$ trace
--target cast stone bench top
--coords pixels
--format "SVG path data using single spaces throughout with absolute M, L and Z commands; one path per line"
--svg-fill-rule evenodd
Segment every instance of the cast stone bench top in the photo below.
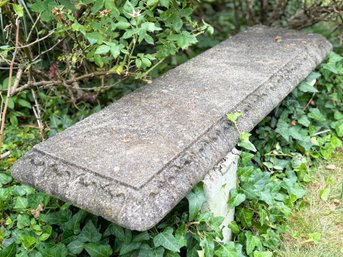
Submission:
M 37 145 L 16 163 L 13 168 L 13 176 L 20 181 L 127 228 L 142 231 L 150 228 L 159 222 L 206 174 L 215 165 L 236 145 L 239 135 L 226 118 L 227 113 L 240 111 L 244 114 L 239 121 L 239 126 L 242 131 L 249 131 L 282 101 L 325 57 L 331 49 L 331 45 L 322 37 L 317 35 L 260 26 L 256 26 L 227 40 L 172 70 L 136 92 L 122 98 L 101 111 L 89 117 L 51 138 Z

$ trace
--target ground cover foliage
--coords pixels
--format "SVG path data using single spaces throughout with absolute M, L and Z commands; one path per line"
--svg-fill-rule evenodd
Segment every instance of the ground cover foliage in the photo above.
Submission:
M 267 6 L 262 7 L 259 1 L 138 1 L 74 1 L 74 6 L 67 5 L 69 1 L 41 1 L 0 1 L 2 34 L 0 51 L 1 113 L 3 124 L 1 134 L 4 140 L 1 149 L 5 156 L 0 162 L 0 256 L 137 256 L 272 256 L 279 243 L 296 202 L 304 196 L 306 184 L 312 179 L 311 168 L 316 159 L 330 159 L 335 149 L 340 146 L 343 133 L 343 87 L 343 58 L 339 54 L 331 53 L 327 62 L 314 72 L 250 134 L 242 132 L 240 147 L 243 151 L 238 172 L 240 183 L 237 189 L 231 192 L 231 199 L 228 204 L 236 209 L 235 221 L 230 226 L 234 234 L 234 242 L 224 244 L 220 242 L 221 235 L 220 226 L 222 219 L 200 210 L 205 200 L 202 186 L 198 185 L 161 223 L 151 230 L 141 233 L 129 231 L 14 181 L 10 175 L 11 165 L 35 144 L 97 111 L 110 102 L 142 85 L 137 79 L 148 81 L 153 77 L 184 61 L 248 25 L 258 23 L 296 26 L 294 22 L 306 18 L 306 27 L 318 23 L 322 19 L 328 21 L 310 27 L 311 31 L 317 31 L 330 38 L 337 53 L 341 53 L 340 43 L 341 31 L 341 3 L 336 1 L 290 1 L 267 1 Z M 239 114 L 229 114 L 228 122 L 239 122 Z M 309 239 L 313 241 L 317 240 L 315 230 Z M 21 38 L 16 36 L 19 21 Z M 213 32 L 214 36 L 204 35 Z

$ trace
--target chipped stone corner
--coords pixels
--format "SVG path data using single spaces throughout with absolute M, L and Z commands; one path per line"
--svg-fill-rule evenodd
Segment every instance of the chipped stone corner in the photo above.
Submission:
M 220 216 L 224 217 L 224 221 L 221 225 L 223 234 L 223 243 L 227 242 L 231 239 L 232 233 L 228 226 L 234 219 L 235 210 L 230 208 L 227 204 L 230 196 L 230 190 L 236 188 L 237 182 L 237 174 L 238 162 L 240 155 L 240 151 L 234 148 L 231 152 L 228 153 L 224 159 L 209 172 L 206 176 L 203 181 L 204 185 L 204 190 L 207 201 L 204 207 L 205 210 L 209 210 L 216 216 Z

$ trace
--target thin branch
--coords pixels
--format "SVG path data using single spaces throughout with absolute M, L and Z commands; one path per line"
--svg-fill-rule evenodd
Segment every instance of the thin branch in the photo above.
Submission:
M 29 44 L 18 47 L 18 48 L 22 49 L 30 47 L 33 45 L 38 43 L 44 40 L 52 35 L 55 31 L 53 29 L 49 34 L 45 36 L 30 43 Z
M 64 39 L 59 39 L 53 46 L 46 50 L 42 52 L 31 61 L 33 62 L 39 59 L 39 57 L 45 54 L 53 49 L 58 45 L 65 39 L 63 38 Z
M 35 104 L 33 107 L 33 111 L 37 121 L 37 123 L 39 130 L 42 141 L 44 141 L 44 128 L 41 116 L 41 108 L 37 99 L 36 93 L 32 88 L 31 90 L 32 94 Z

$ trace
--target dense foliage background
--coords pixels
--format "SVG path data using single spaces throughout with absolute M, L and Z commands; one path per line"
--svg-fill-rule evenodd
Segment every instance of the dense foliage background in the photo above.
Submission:
M 65 1 L 59 0 L 16 1 L 0 0 L 0 87 L 1 91 L 0 164 L 0 256 L 112 256 L 272 256 L 272 252 L 277 248 L 282 234 L 287 228 L 285 224 L 297 202 L 305 193 L 304 185 L 311 180 L 311 167 L 318 158 L 330 158 L 336 148 L 340 146 L 343 133 L 343 61 L 342 54 L 343 28 L 343 1 L 265 0 L 261 1 L 211 0 L 202 1 L 150 0 L 145 1 L 103 0 Z M 99 218 L 14 181 L 10 175 L 11 165 L 36 143 L 70 126 L 74 123 L 140 86 L 147 86 L 152 78 L 181 63 L 246 27 L 257 23 L 314 31 L 328 37 L 335 47 L 335 53 L 331 53 L 328 61 L 312 74 L 269 116 L 253 131 L 249 141 L 249 134 L 242 134 L 246 144 L 241 144 L 241 149 L 247 148 L 242 155 L 239 171 L 240 185 L 231 194 L 230 207 L 236 207 L 236 220 L 230 226 L 234 234 L 234 241 L 224 245 L 220 240 L 221 236 L 220 226 L 222 219 L 200 211 L 205 198 L 200 184 L 175 209 L 166 219 L 153 229 L 142 233 L 126 230 Z M 228 122 L 237 122 L 238 114 L 230 114 Z M 318 241 L 318 234 L 307 235 L 309 240 Z M 323 198 L 328 197 L 328 190 L 324 188 L 322 192 Z

